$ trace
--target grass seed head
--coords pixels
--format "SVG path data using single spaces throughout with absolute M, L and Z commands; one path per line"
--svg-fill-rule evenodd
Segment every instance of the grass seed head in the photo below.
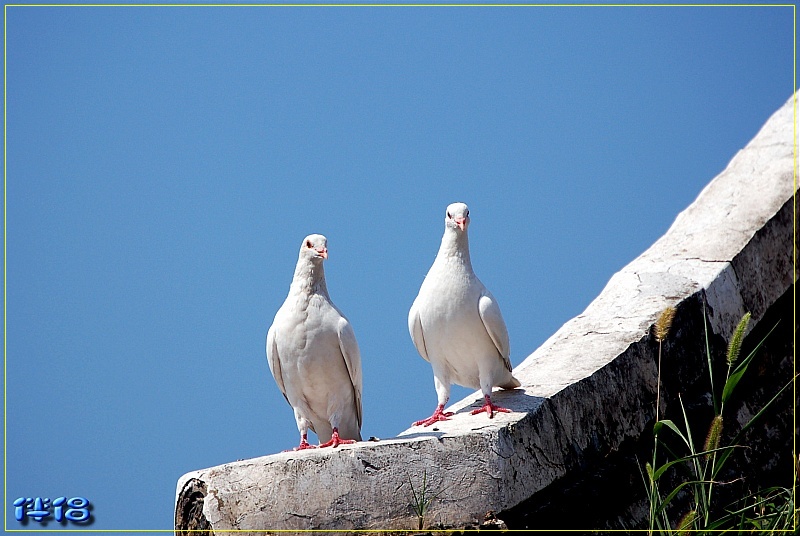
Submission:
M 704 451 L 710 451 L 719 448 L 723 425 L 723 420 L 722 415 L 715 416 L 710 425 L 704 445 Z M 706 454 L 706 459 L 711 455 Z
M 664 309 L 654 325 L 654 330 L 655 336 L 658 342 L 663 342 L 666 338 L 668 334 L 676 312 L 674 307 L 671 306 Z
M 740 353 L 743 339 L 751 317 L 749 312 L 744 315 L 734 331 L 728 346 L 727 359 L 728 365 L 731 366 L 737 361 Z
M 688 534 L 692 527 L 696 516 L 696 510 L 689 510 L 680 520 L 677 525 L 676 530 L 678 535 L 683 535 Z

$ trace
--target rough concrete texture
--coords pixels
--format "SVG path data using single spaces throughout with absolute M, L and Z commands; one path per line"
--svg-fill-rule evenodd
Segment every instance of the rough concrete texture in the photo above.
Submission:
M 411 428 L 393 439 L 321 450 L 281 453 L 192 472 L 177 481 L 175 529 L 241 530 L 290 529 L 418 529 L 418 518 L 413 508 L 411 483 L 419 493 L 424 478 L 435 497 L 423 519 L 425 527 L 476 527 L 491 510 L 511 528 L 544 528 L 546 516 L 559 512 L 561 528 L 629 528 L 641 523 L 647 511 L 636 493 L 619 490 L 643 487 L 635 456 L 651 443 L 657 381 L 657 345 L 650 328 L 664 307 L 676 305 L 678 312 L 664 349 L 665 361 L 662 377 L 662 412 L 674 412 L 679 391 L 693 414 L 704 417 L 708 407 L 703 311 L 707 313 L 713 348 L 721 348 L 744 313 L 751 311 L 753 331 L 763 328 L 760 321 L 793 312 L 793 218 L 796 210 L 793 150 L 794 128 L 794 96 L 770 118 L 758 134 L 677 218 L 671 228 L 652 247 L 612 277 L 607 286 L 582 314 L 568 322 L 513 371 L 523 388 L 495 393 L 497 403 L 514 410 L 490 420 L 469 417 L 469 410 L 480 403 L 479 392 L 451 406 L 456 416 L 429 429 Z M 778 387 L 792 377 L 791 347 L 793 318 L 789 317 L 773 364 L 764 365 Z M 791 405 L 761 436 L 778 436 L 762 446 L 769 453 L 790 446 L 786 458 L 791 459 Z M 752 400 L 735 409 L 740 425 L 757 402 L 778 390 L 770 385 L 753 385 Z M 753 454 L 741 464 L 771 464 L 775 470 L 785 467 L 786 461 L 762 460 Z M 594 513 L 590 502 L 606 505 Z

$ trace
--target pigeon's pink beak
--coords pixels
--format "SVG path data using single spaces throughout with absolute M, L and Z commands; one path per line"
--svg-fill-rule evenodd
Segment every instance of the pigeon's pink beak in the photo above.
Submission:
M 454 218 L 454 221 L 459 228 L 463 231 L 465 230 L 466 224 L 466 218 L 461 217 L 463 218 Z
M 317 249 L 315 250 L 319 255 L 325 259 L 329 258 L 328 257 L 328 252 L 327 248 L 320 248 L 322 249 Z

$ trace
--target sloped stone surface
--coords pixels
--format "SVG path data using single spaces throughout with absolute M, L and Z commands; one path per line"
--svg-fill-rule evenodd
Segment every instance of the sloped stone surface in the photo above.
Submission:
M 424 518 L 425 526 L 454 527 L 477 526 L 491 510 L 511 528 L 544 528 L 541 521 L 557 511 L 578 528 L 629 528 L 641 522 L 647 514 L 632 487 L 642 486 L 635 460 L 651 437 L 657 379 L 657 345 L 649 330 L 665 306 L 677 306 L 678 313 L 663 352 L 670 360 L 662 375 L 662 411 L 673 412 L 679 391 L 700 420 L 708 406 L 703 314 L 707 314 L 713 348 L 721 348 L 745 311 L 751 311 L 754 331 L 764 318 L 785 315 L 796 276 L 792 261 L 793 220 L 796 208 L 793 152 L 794 96 L 771 118 L 757 135 L 676 219 L 671 228 L 653 246 L 611 278 L 604 290 L 581 314 L 564 325 L 514 371 L 523 388 L 495 394 L 498 403 L 514 411 L 489 420 L 468 418 L 470 408 L 481 404 L 478 392 L 453 405 L 454 418 L 431 429 L 410 428 L 394 439 L 322 450 L 282 453 L 191 472 L 177 482 L 175 529 L 198 527 L 215 530 L 316 529 L 417 529 L 418 518 L 411 505 L 411 483 L 419 492 L 424 477 L 435 498 Z M 741 424 L 757 402 L 791 378 L 791 351 L 792 319 L 783 318 L 789 326 L 773 346 L 771 367 L 736 410 Z M 791 407 L 791 400 L 779 408 L 783 415 L 765 425 L 773 438 L 760 443 L 762 449 L 780 449 L 791 443 Z M 762 461 L 742 463 L 786 464 L 779 455 Z M 567 503 L 585 515 L 570 517 Z

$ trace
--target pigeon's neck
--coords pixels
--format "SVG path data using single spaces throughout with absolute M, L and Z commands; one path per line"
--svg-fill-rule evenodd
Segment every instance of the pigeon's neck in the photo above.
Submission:
M 296 267 L 291 287 L 291 292 L 295 294 L 309 296 L 315 294 L 320 294 L 328 297 L 328 293 L 324 273 L 323 262 L 316 263 L 304 259 L 299 261 Z
M 442 240 L 437 258 L 446 260 L 448 262 L 455 262 L 461 264 L 470 270 L 472 270 L 469 250 L 468 237 L 467 233 L 458 231 L 450 228 L 446 228 Z

